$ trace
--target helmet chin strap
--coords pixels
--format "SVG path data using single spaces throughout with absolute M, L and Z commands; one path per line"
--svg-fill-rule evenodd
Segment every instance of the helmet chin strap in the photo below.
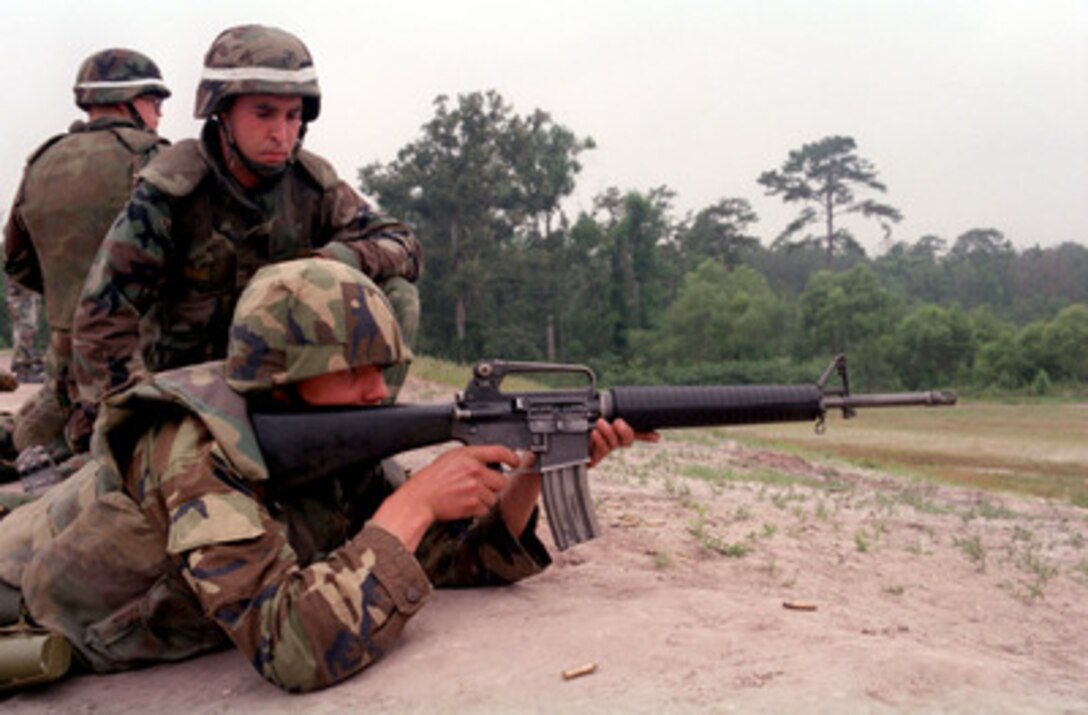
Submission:
M 231 158 L 236 159 L 248 170 L 256 176 L 263 180 L 276 178 L 282 175 L 296 158 L 301 146 L 303 138 L 306 132 L 306 123 L 301 124 L 298 138 L 288 159 L 281 164 L 269 164 L 253 161 L 246 157 L 237 145 L 232 129 L 221 113 L 216 113 L 215 118 L 223 133 Z
M 122 104 L 130 116 L 135 125 L 140 129 L 151 131 L 140 113 L 135 106 L 134 102 L 129 101 Z

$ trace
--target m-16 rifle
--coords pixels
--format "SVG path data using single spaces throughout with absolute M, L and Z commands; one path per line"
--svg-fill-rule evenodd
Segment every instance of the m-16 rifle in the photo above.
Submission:
M 450 404 L 308 409 L 302 412 L 262 412 L 250 414 L 272 482 L 290 488 L 318 480 L 352 464 L 372 463 L 408 450 L 453 440 L 468 444 L 497 444 L 534 453 L 542 475 L 543 502 L 556 547 L 561 550 L 598 536 L 599 530 L 587 485 L 586 466 L 589 460 L 589 436 L 598 418 L 623 419 L 639 432 L 676 428 L 810 421 L 822 432 L 827 411 L 840 409 L 844 418 L 854 417 L 856 408 L 955 405 L 956 393 L 949 391 L 850 395 L 846 357 L 839 354 L 814 384 L 718 386 L 631 386 L 597 390 L 595 375 L 588 367 L 577 365 L 489 360 L 477 363 L 466 389 Z M 574 373 L 585 379 L 585 386 L 536 391 L 503 392 L 502 381 L 512 375 L 551 376 Z M 838 387 L 827 384 L 834 374 L 840 379 Z

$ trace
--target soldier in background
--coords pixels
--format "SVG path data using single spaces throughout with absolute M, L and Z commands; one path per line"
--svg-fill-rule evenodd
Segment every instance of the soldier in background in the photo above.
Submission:
M 228 330 L 237 297 L 257 270 L 267 264 L 312 255 L 349 264 L 378 282 L 394 304 L 402 329 L 411 332 L 418 323 L 418 292 L 414 284 L 421 270 L 422 248 L 407 226 L 377 212 L 321 158 L 301 148 L 307 125 L 320 114 L 321 94 L 311 54 L 299 38 L 275 28 L 249 24 L 222 31 L 208 50 L 196 98 L 195 117 L 205 120 L 200 138 L 184 140 L 159 154 L 141 173 L 139 182 L 123 212 L 106 237 L 85 284 L 74 322 L 73 361 L 80 397 L 68 423 L 68 440 L 75 451 L 85 450 L 100 400 L 107 394 L 161 371 L 224 357 Z
M 156 64 L 148 57 L 131 49 L 113 48 L 94 53 L 80 65 L 73 89 L 77 106 L 88 115 L 73 123 L 67 132 L 52 137 L 30 155 L 4 231 L 4 267 L 10 284 L 43 294 L 50 336 L 45 358 L 45 384 L 15 415 L 13 445 L 19 452 L 36 446 L 47 451 L 50 458 L 59 461 L 68 456 L 63 430 L 71 409 L 70 393 L 75 392 L 70 370 L 72 317 L 88 270 L 102 240 L 133 190 L 137 174 L 166 142 L 156 134 L 163 101 L 171 95 Z

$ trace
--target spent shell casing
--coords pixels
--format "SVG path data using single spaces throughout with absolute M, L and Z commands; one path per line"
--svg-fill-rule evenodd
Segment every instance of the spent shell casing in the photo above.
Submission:
M 597 663 L 588 663 L 562 672 L 562 676 L 564 680 L 569 680 L 591 674 L 595 672 L 597 668 Z

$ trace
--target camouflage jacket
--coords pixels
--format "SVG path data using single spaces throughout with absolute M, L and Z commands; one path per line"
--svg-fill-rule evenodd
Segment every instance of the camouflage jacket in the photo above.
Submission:
M 507 584 L 540 571 L 550 560 L 535 533 L 536 514 L 519 540 L 509 534 L 500 516 L 433 526 L 413 556 L 394 536 L 367 521 L 391 489 L 380 469 L 362 470 L 302 493 L 277 493 L 270 481 L 247 419 L 244 399 L 224 385 L 220 361 L 171 372 L 106 401 L 94 448 L 103 456 L 37 502 L 18 508 L 0 523 L 0 578 L 20 585 L 33 619 L 65 634 L 85 661 L 101 672 L 157 661 L 179 659 L 232 641 L 265 678 L 289 691 L 306 691 L 331 685 L 365 668 L 388 650 L 410 617 L 424 605 L 433 587 Z M 28 532 L 21 545 L 10 534 Z
M 76 121 L 67 133 L 55 136 L 46 142 L 30 156 L 4 231 L 5 272 L 16 282 L 46 296 L 47 321 L 52 329 L 69 330 L 83 283 L 99 245 L 131 193 L 138 173 L 159 149 L 168 145 L 165 140 L 125 119 L 107 117 L 88 122 Z
M 377 281 L 396 276 L 416 281 L 421 267 L 421 247 L 407 226 L 375 211 L 319 157 L 303 150 L 283 175 L 261 190 L 244 191 L 220 165 L 217 129 L 209 122 L 201 140 L 185 140 L 159 154 L 143 172 L 128 204 L 106 237 L 90 272 L 75 316 L 72 365 L 79 388 L 79 409 L 89 418 L 105 393 L 125 385 L 142 371 L 156 372 L 224 357 L 230 321 L 240 291 L 259 268 L 270 263 L 315 254 L 347 262 Z

